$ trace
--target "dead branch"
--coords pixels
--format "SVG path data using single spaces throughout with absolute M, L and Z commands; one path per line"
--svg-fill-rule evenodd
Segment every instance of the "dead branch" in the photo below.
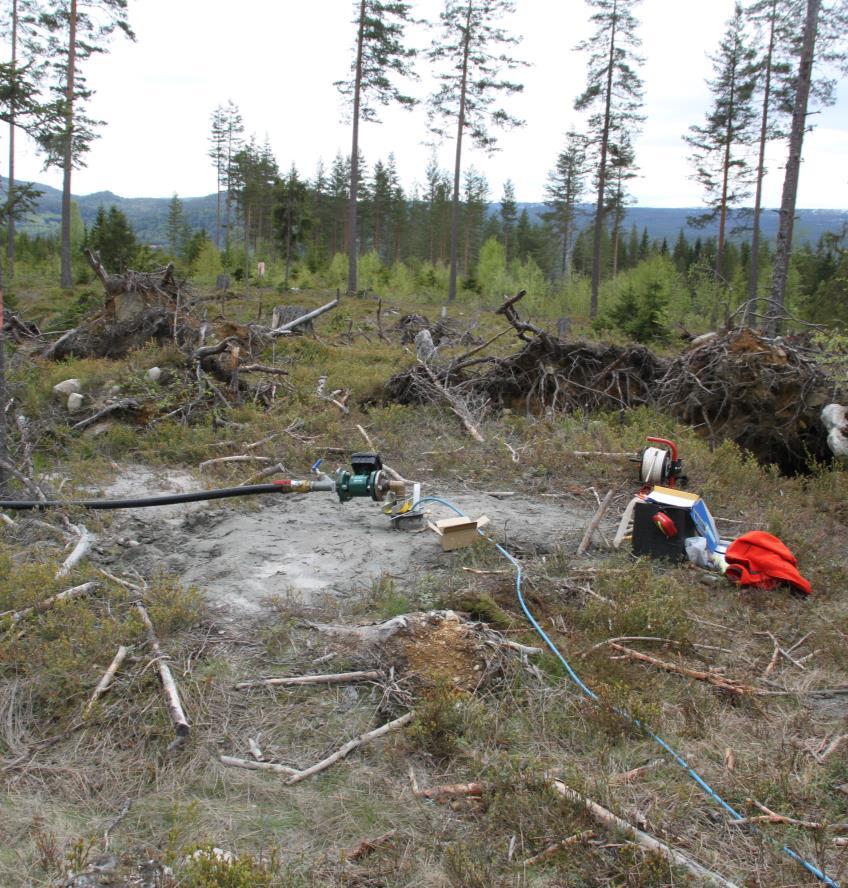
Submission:
M 56 604 L 86 595 L 93 591 L 97 586 L 97 582 L 88 582 L 69 589 L 48 598 L 34 605 L 26 607 L 18 611 L 7 611 L 0 614 L 0 620 L 8 619 L 14 624 L 34 613 L 52 609 Z
M 583 843 L 595 837 L 594 831 L 586 830 L 550 845 L 541 852 L 523 861 L 521 866 L 528 867 L 544 861 L 552 857 L 562 850 L 571 846 Z
M 294 320 L 268 331 L 268 335 L 274 338 L 290 332 L 296 327 L 308 322 L 335 307 L 340 303 L 338 294 L 334 300 Z
M 219 759 L 221 763 L 227 766 L 251 770 L 263 771 L 281 774 L 291 777 L 300 773 L 298 770 L 281 764 L 243 759 L 225 755 L 221 755 Z
M 342 857 L 347 860 L 352 861 L 357 861 L 367 856 L 382 847 L 390 843 L 397 836 L 397 830 L 390 830 L 390 831 L 373 839 L 367 839 L 362 841 L 352 848 L 342 852 Z
M 365 733 L 351 740 L 331 755 L 286 780 L 287 785 L 293 785 L 324 770 L 343 758 L 355 749 L 389 733 L 400 729 L 408 724 L 414 717 L 414 712 L 409 712 L 375 729 Z
M 534 335 L 544 335 L 544 331 L 540 328 L 527 322 L 521 321 L 514 306 L 518 302 L 526 295 L 526 290 L 521 290 L 513 297 L 507 300 L 495 310 L 496 314 L 504 315 L 509 323 L 514 327 L 518 334 L 519 338 L 525 341 L 529 341 L 528 332 Z
M 270 476 L 281 473 L 288 474 L 289 470 L 281 463 L 278 462 L 274 465 L 266 468 L 242 483 L 240 486 L 245 486 L 257 483 L 259 481 Z
M 766 693 L 760 689 L 719 675 L 715 673 L 692 669 L 658 659 L 626 647 L 615 642 L 609 642 L 609 646 L 620 653 L 627 659 L 649 664 L 664 671 L 681 675 L 705 682 L 726 691 L 739 695 L 760 695 Z
M 91 416 L 78 422 L 71 426 L 72 430 L 82 430 L 94 424 L 101 419 L 109 415 L 120 412 L 137 412 L 141 410 L 141 405 L 137 400 L 130 398 L 125 398 L 104 407 Z
M 178 689 L 166 661 L 167 655 L 163 653 L 152 622 L 145 607 L 140 602 L 136 602 L 136 608 L 145 627 L 148 644 L 156 662 L 170 718 L 178 738 L 186 738 L 190 732 L 190 726 L 185 715 L 181 702 Z
M 55 576 L 57 579 L 68 575 L 87 554 L 91 547 L 94 537 L 84 525 L 68 525 L 79 534 L 79 540 L 75 547 L 57 571 Z
M 419 364 L 430 379 L 434 389 L 448 404 L 450 408 L 460 420 L 473 439 L 480 443 L 486 443 L 473 421 L 467 404 L 458 397 L 449 391 L 447 387 L 440 381 L 432 369 L 425 363 Z
M 753 805 L 764 813 L 759 816 L 748 817 L 730 820 L 729 824 L 735 826 L 750 824 L 759 824 L 766 823 L 792 825 L 801 828 L 819 830 L 823 828 L 824 824 L 816 822 L 805 821 L 783 815 L 778 814 L 757 801 L 753 799 L 747 799 L 748 804 Z
M 98 683 L 85 709 L 85 714 L 88 714 L 97 700 L 108 690 L 117 672 L 127 655 L 129 650 L 126 646 L 120 645 L 114 657 L 106 671 Z
M 47 498 L 39 485 L 21 473 L 14 464 L 6 459 L 0 458 L 0 468 L 4 469 L 23 485 L 33 496 L 40 501 L 46 501 Z
M 663 759 L 656 759 L 646 764 L 618 774 L 612 775 L 608 781 L 611 786 L 627 784 L 640 777 L 650 770 L 665 763 Z
M 645 848 L 659 854 L 666 859 L 683 868 L 707 883 L 725 888 L 739 888 L 735 884 L 708 870 L 681 852 L 640 830 L 597 803 L 578 793 L 558 779 L 552 779 L 551 786 L 561 795 L 584 806 L 589 814 L 597 821 L 608 828 L 621 831 L 630 836 L 633 841 Z
M 274 367 L 267 365 L 255 363 L 251 364 L 243 365 L 239 368 L 241 372 L 258 372 L 267 374 L 285 376 L 289 375 L 289 371 L 282 368 Z
M 210 466 L 223 463 L 238 463 L 259 462 L 268 463 L 273 462 L 273 458 L 250 454 L 246 455 L 238 455 L 215 458 L 201 462 L 198 466 L 199 472 Z
M 356 671 L 343 673 L 306 675 L 291 677 L 285 677 L 247 680 L 234 685 L 234 689 L 241 690 L 257 687 L 320 685 L 326 685 L 365 681 L 378 681 L 383 675 L 378 671 Z
M 595 514 L 587 528 L 579 545 L 576 554 L 581 555 L 585 554 L 591 542 L 592 537 L 606 513 L 609 507 L 613 497 L 613 490 L 610 490 L 600 504 Z

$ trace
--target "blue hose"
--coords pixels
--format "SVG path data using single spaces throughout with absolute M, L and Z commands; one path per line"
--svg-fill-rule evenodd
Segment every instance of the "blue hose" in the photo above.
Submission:
M 530 623 L 562 665 L 571 679 L 585 696 L 596 702 L 601 702 L 601 698 L 589 687 L 585 684 L 541 626 L 528 608 L 522 590 L 523 571 L 521 565 L 503 546 L 495 542 L 495 547 L 512 565 L 516 571 L 516 590 L 517 598 L 523 612 Z M 614 712 L 630 722 L 648 735 L 665 751 L 670 754 L 677 764 L 721 807 L 736 819 L 742 819 L 743 815 L 737 811 L 714 790 L 699 773 L 694 770 L 664 739 L 652 731 L 639 720 L 624 710 L 611 706 Z M 780 850 L 800 865 L 821 882 L 833 888 L 840 888 L 839 883 L 829 877 L 811 862 L 805 859 L 787 845 L 782 845 Z M 465 517 L 464 513 L 451 502 L 435 496 L 428 496 L 418 501 L 418 505 L 428 502 L 440 504 L 450 509 L 459 516 Z M 780 845 L 754 826 L 754 830 L 767 839 L 770 843 Z

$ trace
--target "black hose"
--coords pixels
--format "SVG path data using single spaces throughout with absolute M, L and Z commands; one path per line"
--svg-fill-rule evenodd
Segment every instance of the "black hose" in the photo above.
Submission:
M 44 510 L 56 508 L 81 507 L 89 509 L 107 510 L 159 506 L 262 494 L 288 492 L 286 487 L 276 483 L 268 483 L 185 493 L 164 495 L 142 498 L 53 501 L 24 500 L 14 501 L 0 501 L 0 510 Z

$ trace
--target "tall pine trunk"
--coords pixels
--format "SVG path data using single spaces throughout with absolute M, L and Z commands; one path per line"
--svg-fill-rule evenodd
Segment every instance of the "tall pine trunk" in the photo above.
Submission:
M 745 316 L 747 325 L 751 326 L 756 322 L 759 290 L 759 264 L 763 181 L 765 174 L 765 153 L 768 133 L 769 113 L 773 59 L 775 44 L 777 9 L 777 0 L 772 0 L 770 16 L 770 28 L 768 49 L 766 57 L 765 76 L 763 88 L 763 101 L 759 141 L 757 169 L 748 286 L 748 298 Z
M 77 0 L 71 0 L 69 25 L 68 58 L 65 105 L 65 139 L 63 165 L 62 214 L 61 227 L 61 272 L 60 283 L 63 288 L 70 289 L 73 284 L 71 257 L 71 185 L 73 158 L 74 96 L 75 90 L 76 40 L 77 12 Z
M 7 253 L 6 280 L 11 281 L 14 275 L 15 241 L 14 191 L 15 187 L 15 128 L 16 106 L 14 92 L 10 100 L 9 117 L 9 156 L 7 189 L 8 213 L 6 221 L 7 225 Z M 13 89 L 17 89 L 17 74 L 16 70 L 17 56 L 18 6 L 17 0 L 12 0 L 11 59 L 11 74 Z M 5 451 L 1 454 L 5 459 Z
M 459 206 L 462 142 L 465 124 L 466 97 L 472 9 L 472 2 L 469 0 L 463 43 L 463 52 L 456 146 L 453 190 L 451 212 L 450 239 L 450 273 L 448 301 L 454 301 L 456 297 L 457 286 L 458 245 L 459 231 Z
M 604 196 L 606 180 L 606 169 L 611 119 L 612 87 L 617 30 L 617 2 L 613 9 L 613 18 L 611 31 L 604 113 L 604 120 L 601 137 L 600 161 L 598 176 L 598 187 L 593 238 L 592 276 L 590 306 L 590 318 L 596 318 L 598 311 L 599 293 L 601 270 L 602 227 L 604 222 Z
M 358 234 L 357 229 L 357 197 L 359 185 L 359 155 L 358 140 L 361 94 L 363 47 L 366 6 L 366 0 L 360 0 L 360 5 L 355 76 L 354 81 L 354 94 L 352 128 L 352 135 L 348 229 L 349 250 L 348 255 L 348 294 L 355 294 L 357 289 Z
M 784 309 L 790 257 L 803 142 L 806 127 L 807 111 L 810 91 L 821 0 L 807 0 L 807 6 L 789 143 L 789 150 L 782 195 L 772 281 L 771 302 L 765 326 L 767 334 L 772 335 L 778 332 Z

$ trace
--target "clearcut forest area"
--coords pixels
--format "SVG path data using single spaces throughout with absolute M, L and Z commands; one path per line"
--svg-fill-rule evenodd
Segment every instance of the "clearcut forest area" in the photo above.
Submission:
M 338 5 L 350 51 L 338 69 L 346 151 L 309 178 L 251 134 L 236 101 L 219 103 L 197 148 L 212 177 L 212 197 L 119 200 L 111 190 L 77 199 L 71 185 L 102 126 L 91 112 L 96 57 L 151 38 L 142 6 L 120 0 L 4 3 L 0 106 L 13 136 L 2 183 L 0 308 L 0 887 L 5 888 L 248 888 L 268 886 L 483 888 L 848 885 L 848 212 L 802 209 L 798 189 L 822 171 L 810 125 L 842 92 L 848 10 L 843 0 L 761 0 L 728 7 L 717 45 L 692 46 L 711 66 L 701 107 L 679 127 L 702 204 L 689 212 L 635 207 L 643 142 L 653 120 L 639 36 L 657 13 L 652 0 L 586 0 L 575 57 L 583 67 L 541 194 L 518 195 L 512 180 L 494 200 L 483 160 L 509 127 L 534 140 L 520 36 L 543 24 L 508 0 L 447 0 L 436 7 L 366 0 Z M 402 157 L 378 157 L 375 121 L 397 105 L 448 149 L 449 170 L 434 152 L 422 184 L 402 181 Z M 14 173 L 22 138 L 63 175 L 62 191 L 44 189 Z

